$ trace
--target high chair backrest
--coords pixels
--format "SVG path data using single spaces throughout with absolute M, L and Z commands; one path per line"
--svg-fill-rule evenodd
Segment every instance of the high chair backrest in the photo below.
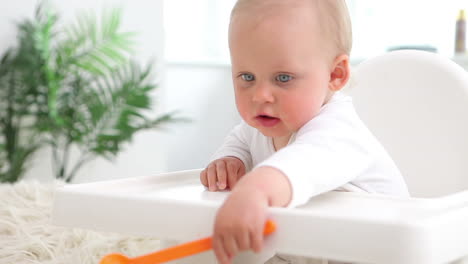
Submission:
M 373 133 L 381 142 L 390 154 L 400 169 L 408 185 L 411 195 L 417 197 L 433 197 L 449 194 L 468 188 L 468 72 L 449 59 L 433 53 L 418 51 L 405 50 L 388 53 L 361 63 L 354 71 L 347 94 L 352 95 L 357 112 Z

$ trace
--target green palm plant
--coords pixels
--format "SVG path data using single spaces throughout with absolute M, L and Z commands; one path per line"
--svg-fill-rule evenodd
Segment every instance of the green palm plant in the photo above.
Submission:
M 24 121 L 21 126 L 28 129 L 28 138 L 35 142 L 24 144 L 31 147 L 26 152 L 29 156 L 42 145 L 51 146 L 54 172 L 56 178 L 61 178 L 68 182 L 72 180 L 80 168 L 86 163 L 100 156 L 110 159 L 118 154 L 126 143 L 130 142 L 135 133 L 142 130 L 157 128 L 166 123 L 184 120 L 176 117 L 174 112 L 148 118 L 147 112 L 153 108 L 151 94 L 157 87 L 152 78 L 152 63 L 142 67 L 130 59 L 134 44 L 133 38 L 134 34 L 120 31 L 121 13 L 117 8 L 104 16 L 100 24 L 93 15 L 82 15 L 76 24 L 64 30 L 58 28 L 58 17 L 42 4 L 36 11 L 35 21 L 27 21 L 19 25 L 20 32 L 19 50 L 24 46 L 29 46 L 26 59 L 34 62 L 18 65 L 18 71 L 26 76 L 18 82 L 27 87 L 30 81 L 31 90 L 19 93 L 21 103 L 28 109 L 23 114 L 29 118 L 28 126 Z M 34 72 L 35 79 L 27 78 L 27 72 Z M 21 61 L 19 51 L 13 61 Z M 5 62 L 9 61 L 9 54 L 3 57 Z M 31 102 L 23 102 L 28 97 Z M 6 69 L 7 75 L 12 74 Z M 0 66 L 0 81 L 2 75 Z
M 26 100 L 22 97 L 25 93 L 29 93 L 27 84 L 20 81 L 23 77 L 22 73 L 17 71 L 16 68 L 20 62 L 13 58 L 13 52 L 10 50 L 5 53 L 0 62 L 0 97 L 5 99 L 0 104 L 0 182 L 13 182 L 23 175 L 27 166 L 27 162 L 40 145 L 40 141 L 35 135 L 31 135 L 26 138 L 20 133 L 27 128 L 30 106 L 27 102 L 31 100 L 31 96 Z
M 24 21 L 18 25 L 18 46 L 7 50 L 0 61 L 0 178 L 0 182 L 14 182 L 21 178 L 27 169 L 28 162 L 33 155 L 43 144 L 41 137 L 34 127 L 40 115 L 46 112 L 46 109 L 40 107 L 41 101 L 44 101 L 42 94 L 46 94 L 45 87 L 45 77 L 42 72 L 37 70 L 43 66 L 44 62 L 35 44 L 35 40 L 36 32 L 44 30 L 47 24 L 42 21 L 35 25 L 30 21 Z

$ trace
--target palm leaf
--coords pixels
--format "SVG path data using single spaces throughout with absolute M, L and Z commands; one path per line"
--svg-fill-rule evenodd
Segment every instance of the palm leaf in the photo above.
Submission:
M 63 66 L 67 68 L 74 67 L 94 75 L 104 75 L 113 69 L 127 62 L 129 53 L 133 51 L 132 47 L 134 34 L 133 33 L 119 32 L 118 29 L 120 25 L 121 9 L 112 9 L 109 13 L 105 15 L 100 27 L 97 25 L 95 17 L 88 14 L 81 16 L 76 23 L 66 30 L 69 40 L 58 46 L 59 50 L 63 50 L 62 54 L 67 55 L 71 57 L 63 61 L 67 62 Z

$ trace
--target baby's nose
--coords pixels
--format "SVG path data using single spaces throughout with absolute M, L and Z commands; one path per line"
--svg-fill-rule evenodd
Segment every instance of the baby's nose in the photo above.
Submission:
M 268 103 L 274 102 L 274 96 L 272 88 L 268 85 L 264 84 L 259 84 L 254 87 L 254 93 L 252 99 L 254 102 L 261 103 L 270 102 Z

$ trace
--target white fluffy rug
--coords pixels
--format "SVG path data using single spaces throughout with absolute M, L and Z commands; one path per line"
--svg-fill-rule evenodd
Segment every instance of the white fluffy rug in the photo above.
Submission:
M 114 252 L 120 252 L 130 256 L 142 255 L 160 248 L 160 241 L 154 238 L 132 237 L 111 233 L 103 233 L 86 230 L 54 226 L 50 224 L 51 207 L 55 188 L 64 183 L 40 183 L 36 181 L 25 181 L 14 184 L 0 184 L 0 264 L 21 264 L 25 263 L 56 264 L 97 264 L 103 255 Z

